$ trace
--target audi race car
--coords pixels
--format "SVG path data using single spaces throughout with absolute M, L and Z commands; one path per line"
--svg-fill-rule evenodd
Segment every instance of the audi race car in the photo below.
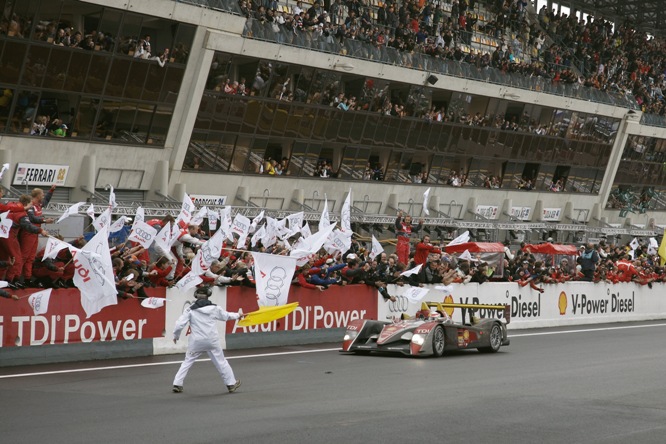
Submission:
M 501 346 L 507 346 L 511 343 L 508 338 L 506 325 L 510 322 L 510 305 L 490 305 L 423 302 L 415 317 L 392 322 L 375 320 L 360 319 L 352 321 L 347 327 L 343 341 L 342 352 L 353 352 L 357 354 L 366 354 L 373 352 L 399 353 L 412 356 L 442 356 L 446 351 L 477 348 L 480 352 L 494 353 L 500 350 Z M 455 323 L 445 309 L 455 307 L 468 308 L 470 313 L 470 324 Z M 502 310 L 505 322 L 495 318 L 477 319 L 472 316 L 472 311 L 482 308 Z

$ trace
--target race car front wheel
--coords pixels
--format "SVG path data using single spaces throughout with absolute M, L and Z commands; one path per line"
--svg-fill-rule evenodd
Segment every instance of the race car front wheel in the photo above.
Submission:
M 432 343 L 433 355 L 437 357 L 441 357 L 444 353 L 445 345 L 445 332 L 442 326 L 439 325 L 434 328 L 432 339 Z
M 489 335 L 489 339 L 490 347 L 483 347 L 477 349 L 481 352 L 490 353 L 494 353 L 500 350 L 502 342 L 502 329 L 498 323 L 494 323 L 491 328 Z

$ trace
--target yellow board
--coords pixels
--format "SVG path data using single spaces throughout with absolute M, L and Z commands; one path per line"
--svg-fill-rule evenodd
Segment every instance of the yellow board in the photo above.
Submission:
M 238 321 L 238 326 L 245 327 L 267 323 L 284 317 L 295 310 L 299 304 L 298 302 L 292 303 L 280 306 L 260 307 L 259 310 L 253 312 L 247 313 L 245 318 Z

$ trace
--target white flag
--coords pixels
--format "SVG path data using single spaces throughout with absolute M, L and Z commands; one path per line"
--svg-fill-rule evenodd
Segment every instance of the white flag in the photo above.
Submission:
M 94 204 L 93 206 L 92 202 L 86 211 L 86 214 L 92 219 L 96 218 L 95 217 L 95 215 Z
M 263 210 L 254 218 L 253 218 L 250 229 L 250 233 L 254 233 L 256 230 L 256 228 L 261 221 L 263 220 L 265 211 Z
M 66 242 L 60 240 L 54 237 L 49 236 L 45 247 L 45 251 L 42 260 L 43 261 L 46 259 L 55 259 L 60 251 L 71 246 Z
M 201 276 L 209 270 L 210 264 L 203 259 L 201 251 L 199 250 L 194 257 L 191 262 L 191 273 L 196 274 L 194 275 Z
M 277 239 L 278 227 L 278 221 L 270 217 L 266 217 L 265 234 L 261 239 L 262 245 L 267 248 L 271 246 L 276 243 Z
M 155 309 L 163 307 L 165 304 L 166 300 L 165 298 L 149 297 L 142 300 L 141 305 L 146 308 Z
M 191 271 L 187 274 L 176 283 L 175 287 L 184 292 L 190 289 L 195 287 L 204 280 L 197 274 Z
M 111 208 L 108 208 L 102 213 L 94 220 L 92 224 L 98 233 L 103 227 L 109 228 L 111 224 Z
M 135 214 L 134 223 L 139 222 L 145 222 L 145 213 L 143 208 L 142 207 L 138 207 Z
M 208 213 L 208 208 L 205 206 L 203 206 L 190 221 L 190 224 L 195 225 L 201 225 L 201 224 Z
M 470 236 L 469 231 L 466 231 L 460 235 L 447 244 L 447 246 L 453 246 L 468 242 L 470 240 Z
M 422 267 L 422 264 L 420 264 L 415 267 L 411 269 L 407 270 L 400 274 L 400 276 L 411 276 L 411 275 L 419 273 Z
M 110 225 L 109 230 L 110 233 L 114 233 L 120 231 L 124 226 L 126 222 L 127 218 L 126 216 L 121 216 L 120 218 L 116 220 L 113 224 Z
M 331 225 L 330 220 L 329 212 L 328 209 L 328 205 L 326 195 L 325 197 L 325 201 L 324 208 L 321 215 L 318 228 L 320 232 L 321 231 L 330 225 Z
M 2 169 L 0 171 L 0 180 L 3 178 L 4 174 L 9 168 L 10 164 L 9 163 L 5 163 L 2 165 Z
M 462 260 L 475 262 L 477 260 L 473 258 L 470 253 L 469 250 L 465 250 L 458 258 L 458 260 Z
M 255 247 L 258 241 L 261 241 L 266 233 L 265 226 L 262 226 L 260 229 L 255 232 L 251 239 L 251 243 L 252 247 Z
M 255 265 L 255 278 L 258 301 L 260 306 L 277 306 L 287 304 L 289 291 L 291 283 L 296 267 L 296 258 L 287 256 L 252 252 Z
M 110 187 L 109 198 L 109 208 L 113 209 L 117 207 L 116 198 L 113 186 Z
M 300 232 L 303 238 L 306 238 L 312 236 L 312 233 L 310 227 L 308 223 L 306 223 L 301 227 Z
M 142 221 L 135 221 L 130 235 L 127 240 L 139 243 L 142 247 L 146 249 L 150 248 L 158 233 L 156 229 L 148 224 Z
M 231 227 L 231 231 L 241 237 L 246 237 L 249 232 L 249 230 L 251 223 L 249 219 L 245 216 L 241 214 L 237 214 L 234 218 Z
M 335 225 L 331 225 L 306 238 L 302 238 L 302 243 L 290 252 L 290 256 L 300 258 L 309 256 L 318 252 L 319 250 L 324 244 L 335 228 Z
M 185 192 L 183 199 L 181 210 L 176 220 L 177 225 L 181 220 L 185 224 L 189 224 L 192 218 L 193 214 L 195 210 L 195 206 L 190 197 Z
M 250 230 L 251 224 L 249 218 L 246 217 L 240 214 L 237 214 L 233 222 L 232 227 L 232 231 L 238 234 L 239 238 L 237 244 L 239 249 L 244 248 L 245 243 Z
M 327 241 L 324 245 L 324 249 L 330 254 L 333 254 L 338 251 L 344 253 L 351 248 L 352 231 L 343 231 L 336 229 L 329 237 Z
M 421 301 L 429 291 L 429 288 L 413 287 L 409 287 L 404 291 L 402 295 L 410 301 L 410 302 L 417 303 Z
M 633 239 L 630 243 L 631 250 L 635 250 L 638 249 L 639 245 L 637 238 L 633 238 Z
M 97 313 L 107 306 L 117 304 L 117 294 L 112 267 L 112 262 L 108 242 L 108 228 L 104 226 L 80 251 L 75 254 L 73 263 L 76 269 L 73 280 L 76 287 L 80 290 L 82 307 L 86 313 L 87 318 Z
M 167 222 L 166 224 L 160 231 L 155 239 L 155 246 L 161 250 L 165 255 L 169 255 L 168 253 L 171 248 L 171 222 Z
M 8 218 L 9 211 L 7 211 L 1 214 L 0 215 L 0 238 L 8 238 L 13 224 L 13 220 Z
M 289 236 L 292 236 L 294 234 L 299 233 L 303 225 L 304 216 L 304 212 L 300 212 L 289 215 L 286 218 L 289 224 L 289 232 L 290 230 Z
M 649 239 L 649 244 L 647 252 L 650 255 L 657 255 L 658 253 L 658 249 L 659 245 L 655 238 L 653 238 L 653 237 Z
M 371 260 L 372 260 L 384 251 L 383 247 L 381 245 L 374 235 L 372 237 L 372 244 L 371 251 L 369 256 Z
M 432 188 L 429 188 L 424 192 L 423 197 L 423 211 L 425 214 L 425 215 L 429 216 L 429 211 L 428 207 L 429 201 L 429 197 L 431 189 Z
M 58 223 L 70 216 L 78 213 L 80 206 L 84 204 L 86 202 L 79 202 L 69 207 L 65 213 L 58 219 L 56 223 Z
M 232 210 L 231 206 L 227 206 L 223 208 L 225 209 L 220 210 L 220 220 L 221 228 L 227 238 L 231 241 L 235 240 L 232 233 L 231 229 L 233 221 L 232 222 L 231 211 Z
M 214 261 L 219 259 L 222 253 L 223 244 L 225 239 L 224 233 L 220 229 L 208 240 L 202 244 L 201 248 L 197 254 L 200 258 L 203 264 L 202 269 L 204 269 L 201 274 L 207 270 Z
M 44 314 L 48 311 L 48 307 L 51 293 L 53 289 L 47 289 L 34 293 L 28 297 L 28 302 L 33 310 L 35 316 L 39 315 Z
M 340 219 L 341 230 L 345 232 L 351 232 L 351 202 L 352 194 L 351 188 L 346 198 L 341 211 L 341 221 Z
M 209 230 L 214 232 L 217 228 L 217 224 L 219 217 L 218 213 L 214 210 L 208 209 L 207 215 L 208 221 Z

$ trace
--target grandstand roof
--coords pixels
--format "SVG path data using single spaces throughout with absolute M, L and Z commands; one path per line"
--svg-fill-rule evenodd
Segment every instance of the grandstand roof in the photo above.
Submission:
M 666 37 L 666 13 L 663 0 L 570 0 L 567 6 L 572 6 L 577 9 L 587 12 L 592 11 L 593 14 L 615 22 L 622 23 L 626 18 L 630 18 L 639 29 L 646 31 L 655 36 Z

